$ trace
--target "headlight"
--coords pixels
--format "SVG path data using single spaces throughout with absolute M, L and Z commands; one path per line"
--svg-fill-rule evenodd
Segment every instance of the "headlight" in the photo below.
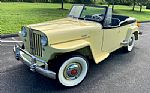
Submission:
M 23 37 L 26 37 L 27 33 L 27 31 L 26 27 L 22 27 L 22 29 L 21 33 Z
M 46 36 L 44 35 L 42 36 L 41 37 L 41 43 L 44 47 L 45 46 L 48 44 L 48 40 Z

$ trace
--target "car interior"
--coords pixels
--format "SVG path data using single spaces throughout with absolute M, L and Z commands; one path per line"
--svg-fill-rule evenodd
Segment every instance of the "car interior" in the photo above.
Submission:
M 129 16 L 120 15 L 112 14 L 112 10 L 113 9 L 109 8 L 108 7 L 107 12 L 106 14 L 94 14 L 90 15 L 92 14 L 87 15 L 83 15 L 85 16 L 79 18 L 79 19 L 84 20 L 92 21 L 100 23 L 103 25 L 103 28 L 114 28 L 127 25 L 135 22 L 136 20 L 133 18 L 127 17 Z M 85 9 L 86 11 L 86 8 Z
M 111 24 L 113 26 L 124 26 L 128 24 L 134 23 L 136 20 L 132 18 L 127 17 L 129 16 L 117 15 L 112 15 L 112 19 Z M 117 20 L 118 20 L 118 21 L 117 22 Z
M 127 16 L 117 15 L 112 15 L 112 26 L 119 25 L 117 26 L 122 26 L 122 22 L 126 20 L 126 19 L 130 17 Z M 113 20 L 116 19 L 120 21 Z M 120 25 L 120 23 L 121 23 L 121 24 Z
M 127 16 L 119 15 L 115 15 L 113 14 L 111 18 L 111 25 L 110 23 L 109 28 L 114 28 L 127 25 L 135 22 L 137 20 L 133 19 L 132 19 Z M 103 18 L 104 16 L 96 14 L 92 16 L 90 15 L 86 15 L 84 18 L 84 20 L 93 21 L 101 23 L 103 23 Z

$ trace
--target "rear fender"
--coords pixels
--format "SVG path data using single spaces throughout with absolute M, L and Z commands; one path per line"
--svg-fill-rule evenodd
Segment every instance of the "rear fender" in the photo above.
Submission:
M 128 29 L 127 34 L 125 40 L 126 41 L 128 41 L 132 34 L 136 35 L 135 36 L 135 40 L 138 40 L 138 32 L 139 34 L 138 27 L 136 26 L 132 26 Z

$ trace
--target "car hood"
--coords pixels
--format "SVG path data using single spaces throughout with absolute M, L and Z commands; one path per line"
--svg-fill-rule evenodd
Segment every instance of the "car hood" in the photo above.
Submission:
M 92 29 L 97 29 L 94 27 L 100 27 L 98 23 L 94 22 L 81 20 L 70 18 L 63 18 L 65 19 L 60 19 L 46 22 L 37 24 L 33 24 L 28 26 L 29 27 L 36 30 L 40 31 L 45 34 L 48 38 L 49 42 L 49 44 L 54 44 L 64 42 L 71 41 L 69 40 L 81 39 L 85 36 L 89 36 L 89 34 Z

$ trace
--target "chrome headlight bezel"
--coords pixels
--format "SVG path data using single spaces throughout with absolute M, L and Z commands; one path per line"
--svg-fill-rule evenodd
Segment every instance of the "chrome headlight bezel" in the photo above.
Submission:
M 41 41 L 40 39 L 42 46 L 46 46 L 48 43 L 48 39 L 46 35 L 42 35 L 41 37 Z
M 21 31 L 21 35 L 24 37 L 28 36 L 27 35 L 27 28 L 24 26 L 23 26 Z

